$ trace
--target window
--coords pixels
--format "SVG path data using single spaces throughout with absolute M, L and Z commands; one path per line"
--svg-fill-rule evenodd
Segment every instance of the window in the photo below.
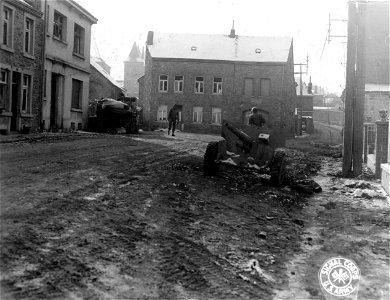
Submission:
M 244 95 L 247 96 L 254 96 L 253 82 L 253 78 L 245 78 L 244 81 Z
M 1 69 L 0 72 L 0 109 L 1 109 L 5 110 L 7 107 L 7 103 L 9 99 L 9 95 L 8 93 L 9 87 L 8 89 L 9 79 L 9 74 L 7 70 L 3 69 Z
M 21 111 L 25 113 L 29 112 L 29 105 L 31 101 L 31 76 L 27 75 L 23 75 L 22 88 L 22 100 Z
M 174 88 L 174 92 L 180 93 L 183 92 L 184 78 L 183 76 L 175 76 Z
M 72 80 L 72 108 L 77 109 L 81 109 L 82 97 L 83 86 L 83 82 L 79 80 L 73 79 Z
M 212 122 L 210 123 L 215 124 L 216 124 L 220 125 L 221 123 L 221 108 L 212 108 Z
M 60 40 L 65 41 L 66 39 L 66 17 L 56 11 L 55 10 L 54 15 L 53 35 L 53 36 Z
M 33 55 L 33 47 L 34 29 L 34 22 L 32 19 L 26 18 L 25 19 L 25 31 L 24 48 L 24 52 L 28 54 Z
M 12 38 L 13 30 L 13 12 L 14 11 L 9 8 L 4 6 L 3 9 L 3 13 L 2 11 L 3 16 L 2 21 L 3 19 L 2 30 L 2 44 L 8 47 L 8 48 L 12 48 L 13 44 L 13 36 Z
M 222 78 L 220 78 L 214 77 L 213 88 L 213 93 L 216 94 L 222 94 Z
M 201 107 L 194 107 L 193 110 L 193 122 L 198 123 L 202 123 L 203 108 Z
M 196 77 L 195 80 L 195 93 L 204 93 L 204 78 L 202 77 Z
M 82 56 L 84 56 L 84 45 L 85 29 L 77 24 L 74 24 L 74 47 L 73 52 Z
M 260 84 L 260 95 L 263 96 L 270 96 L 270 86 L 271 80 L 269 79 L 261 79 Z
M 167 119 L 167 105 L 160 105 L 158 108 L 157 116 L 157 120 L 160 121 L 168 120 Z
M 160 75 L 159 82 L 159 91 L 162 92 L 167 92 L 168 90 L 168 76 L 166 75 Z

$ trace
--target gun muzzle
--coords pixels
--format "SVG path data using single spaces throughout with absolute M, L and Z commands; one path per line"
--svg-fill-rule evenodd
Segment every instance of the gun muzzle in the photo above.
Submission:
M 252 138 L 241 130 L 233 126 L 226 122 L 226 123 L 222 124 L 227 128 L 235 135 L 248 147 L 252 147 L 253 142 L 254 142 Z

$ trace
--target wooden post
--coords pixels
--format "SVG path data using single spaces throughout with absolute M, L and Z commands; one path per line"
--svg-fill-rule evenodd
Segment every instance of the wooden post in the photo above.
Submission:
M 366 4 L 361 2 L 358 3 L 357 20 L 357 43 L 356 66 L 356 73 L 355 77 L 356 83 L 356 94 L 353 119 L 354 120 L 353 129 L 353 141 L 352 145 L 353 153 L 353 175 L 356 176 L 362 174 L 363 154 L 363 132 L 364 112 L 365 90 L 365 27 L 367 23 L 366 16 Z
M 343 145 L 343 156 L 342 175 L 345 177 L 351 176 L 352 172 L 352 152 L 353 130 L 353 106 L 355 94 L 355 75 L 356 53 L 356 36 L 357 32 L 356 15 L 356 2 L 349 2 L 348 19 L 348 39 L 347 50 L 346 85 L 345 114 Z

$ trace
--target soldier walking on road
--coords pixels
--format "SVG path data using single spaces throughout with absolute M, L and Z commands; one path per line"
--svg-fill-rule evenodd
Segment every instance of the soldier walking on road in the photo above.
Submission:
M 175 136 L 174 132 L 175 130 L 176 124 L 179 120 L 179 111 L 180 109 L 178 105 L 176 103 L 170 110 L 168 114 L 168 120 L 169 124 L 168 129 L 168 136 L 170 133 L 171 127 L 172 129 L 172 136 Z

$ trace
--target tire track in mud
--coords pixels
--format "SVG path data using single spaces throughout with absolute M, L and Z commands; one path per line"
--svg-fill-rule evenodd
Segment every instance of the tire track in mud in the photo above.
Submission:
M 21 276 L 18 281 L 25 287 L 21 290 L 15 287 L 7 290 L 15 296 L 23 298 L 27 295 L 61 296 L 62 291 L 72 288 L 72 282 L 79 281 L 80 273 L 86 282 L 93 280 L 99 284 L 99 270 L 93 269 L 94 261 L 120 261 L 131 270 L 131 258 L 138 255 L 134 250 L 139 241 L 147 241 L 147 237 L 143 234 L 146 223 L 136 218 L 130 219 L 123 218 L 120 209 L 115 215 L 115 210 L 119 209 L 121 205 L 126 209 L 129 204 L 110 198 L 120 194 L 126 188 L 120 187 L 125 180 L 130 180 L 134 174 L 147 175 L 166 163 L 181 159 L 189 154 L 184 153 L 178 154 L 168 149 L 156 149 L 151 156 L 150 144 L 130 154 L 124 153 L 120 147 L 116 150 L 110 152 L 110 158 L 105 157 L 105 163 L 100 164 L 100 160 L 92 163 L 99 166 L 96 171 L 80 174 L 85 179 L 92 175 L 99 178 L 93 182 L 81 182 L 78 177 L 71 179 L 82 185 L 72 187 L 67 191 L 62 191 L 60 198 L 40 200 L 34 207 L 34 211 L 24 213 L 29 220 L 25 232 L 31 232 L 30 236 L 20 237 L 24 241 L 37 234 L 41 239 L 38 244 L 26 242 L 26 248 L 21 251 L 32 249 L 37 253 L 36 258 L 28 256 L 27 261 L 34 261 L 41 265 L 38 269 Z M 39 287 L 34 286 L 33 280 L 37 281 L 43 275 L 54 277 Z M 4 282 L 11 288 L 14 283 L 14 275 L 8 273 Z M 86 265 L 91 267 L 82 273 L 71 266 Z M 100 224 L 95 231 L 94 226 L 80 226 L 79 221 L 96 224 Z M 71 178 L 72 173 L 65 168 L 61 168 L 62 175 Z M 102 195 L 89 200 L 83 199 L 94 194 L 98 191 L 102 191 Z M 114 245 L 119 252 L 110 253 L 108 244 Z M 56 174 L 58 169 L 46 169 L 46 174 Z M 62 153 L 53 157 L 52 161 L 64 159 Z M 113 286 L 106 286 L 102 294 L 113 290 Z M 44 260 L 53 266 L 51 273 L 48 264 L 40 264 Z M 12 219 L 14 214 L 10 212 L 8 216 L 3 214 L 3 217 Z M 55 254 L 55 262 L 51 257 L 53 249 L 57 249 Z M 77 244 L 73 244 L 76 236 L 81 241 Z M 105 148 L 100 148 L 96 155 L 98 156 Z M 118 164 L 127 167 L 111 168 Z M 130 257 L 122 255 L 123 251 L 128 252 Z M 90 153 L 79 158 L 82 160 L 88 157 Z M 104 212 L 109 212 L 110 218 L 105 216 Z M 98 237 L 91 233 L 96 232 L 100 233 Z M 124 164 L 128 158 L 134 160 Z M 73 156 L 75 151 L 64 157 Z M 62 213 L 61 218 L 57 219 L 58 213 Z M 37 159 L 46 156 L 38 154 Z M 39 181 L 39 174 L 33 180 Z M 79 288 L 85 288 L 85 284 L 81 284 Z M 61 250 L 63 254 L 58 254 L 57 250 Z M 104 175 L 106 168 L 110 171 Z M 30 164 L 36 166 L 35 161 Z M 58 281 L 62 277 L 62 284 Z M 51 289 L 57 285 L 58 289 Z M 73 219 L 77 221 L 68 223 Z M 23 164 L 23 159 L 18 161 Z M 60 186 L 61 182 L 55 183 Z M 109 256 L 105 254 L 108 250 Z
M 192 155 L 191 145 L 184 141 L 178 142 L 174 140 L 168 146 L 148 144 L 148 147 L 121 148 L 125 143 L 119 142 L 105 158 L 100 161 L 100 156 L 107 148 L 96 149 L 96 160 L 88 161 L 85 154 L 79 159 L 84 163 L 91 163 L 90 169 L 83 169 L 84 165 L 79 163 L 75 169 L 81 166 L 84 171 L 72 177 L 72 168 L 61 170 L 66 180 L 79 184 L 62 193 L 61 199 L 41 199 L 37 205 L 40 213 L 30 217 L 27 227 L 44 233 L 45 239 L 31 246 L 39 263 L 47 259 L 49 263 L 59 262 L 47 275 L 53 277 L 47 282 L 43 281 L 40 287 L 34 286 L 34 280 L 40 279 L 39 275 L 19 278 L 17 274 L 10 280 L 18 280 L 28 286 L 24 292 L 31 296 L 43 295 L 47 298 L 73 294 L 80 298 L 116 298 L 120 299 L 139 298 L 182 299 L 267 299 L 272 294 L 271 285 L 254 275 L 249 283 L 239 277 L 240 267 L 217 251 L 219 247 L 202 242 L 199 235 L 219 231 L 225 235 L 242 232 L 236 230 L 238 226 L 258 226 L 247 230 L 253 236 L 253 232 L 260 229 L 250 206 L 258 203 L 253 201 L 245 207 L 237 225 L 209 216 L 229 213 L 231 219 L 240 212 L 240 203 L 223 203 L 227 191 L 221 194 L 226 179 L 217 177 L 216 181 L 203 177 L 200 156 L 207 142 L 197 142 L 197 156 Z M 217 199 L 199 199 L 196 193 L 208 189 Z M 35 182 L 55 171 L 49 170 L 45 173 L 36 175 Z M 195 228 L 194 223 L 202 219 L 203 232 Z M 62 280 L 61 290 L 52 291 L 51 286 L 58 284 Z M 171 173 L 170 167 L 178 161 L 182 164 Z M 59 188 L 62 183 L 55 178 L 50 182 Z M 253 242 L 253 238 L 249 243 L 258 248 L 265 244 Z M 44 275 L 47 263 L 37 270 Z M 91 182 L 87 180 L 89 176 L 94 176 L 95 181 Z M 215 243 L 228 241 L 225 236 Z M 268 239 L 272 241 L 274 237 L 270 233 Z M 34 256 L 27 259 L 35 262 Z M 245 255 L 245 261 L 250 255 Z M 83 268 L 77 269 L 78 264 Z
M 179 299 L 183 298 L 214 299 L 259 299 L 266 298 L 271 292 L 270 288 L 263 284 L 261 279 L 257 279 L 258 284 L 250 283 L 243 280 L 239 276 L 242 272 L 225 258 L 217 254 L 213 254 L 205 245 L 193 240 L 196 233 L 191 227 L 193 223 L 197 221 L 202 214 L 202 205 L 185 183 L 172 183 L 156 188 L 153 192 L 153 202 L 146 216 L 154 226 L 150 226 L 147 230 L 151 240 L 157 241 L 157 245 L 152 246 L 154 264 L 153 269 L 157 271 L 163 280 L 159 288 L 159 298 L 164 299 Z M 211 218 L 207 221 L 203 220 L 203 227 L 214 222 Z M 150 247 L 151 245 L 143 244 L 142 247 Z M 203 206 L 208 204 L 203 202 Z M 175 189 L 171 190 L 173 185 Z

